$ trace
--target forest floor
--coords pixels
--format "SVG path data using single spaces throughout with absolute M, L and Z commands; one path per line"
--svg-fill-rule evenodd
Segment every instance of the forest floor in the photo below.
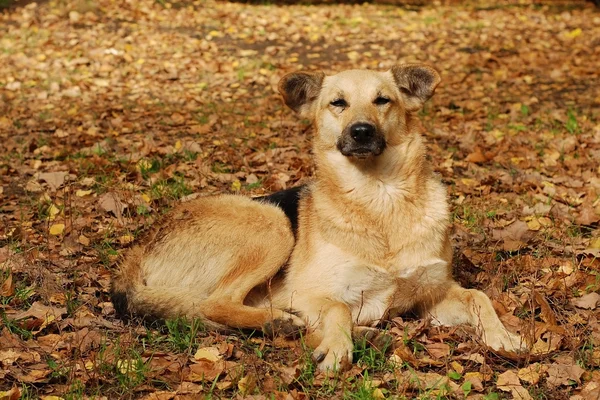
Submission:
M 0 15 L 0 399 L 148 398 L 365 399 L 599 399 L 600 390 L 600 12 L 587 2 L 471 2 L 445 5 L 333 4 L 301 5 L 200 1 L 134 0 L 54 0 L 5 9 Z M 331 73 L 350 68 L 384 69 L 406 61 L 429 62 L 441 72 L 442 84 L 420 114 L 432 161 L 448 188 L 452 209 L 455 277 L 461 284 L 486 291 L 505 325 L 529 339 L 531 350 L 523 354 L 494 353 L 477 340 L 469 327 L 440 328 L 407 316 L 382 324 L 394 340 L 382 349 L 358 342 L 352 370 L 330 376 L 318 374 L 302 341 L 272 340 L 250 331 L 228 336 L 208 332 L 196 321 L 175 320 L 159 325 L 120 322 L 109 299 L 110 278 L 120 255 L 151 224 L 182 198 L 217 193 L 266 194 L 307 181 L 313 172 L 310 143 L 312 128 L 283 105 L 275 86 L 284 73 L 303 68 Z

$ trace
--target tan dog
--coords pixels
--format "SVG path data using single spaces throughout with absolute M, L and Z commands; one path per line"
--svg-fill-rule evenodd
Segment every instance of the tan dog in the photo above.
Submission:
M 507 331 L 498 318 L 488 297 L 480 291 L 464 289 L 452 280 L 449 229 L 450 220 L 445 189 L 426 160 L 426 149 L 418 132 L 419 123 L 415 114 L 432 95 L 441 78 L 433 68 L 418 64 L 403 64 L 384 72 L 353 70 L 330 76 L 319 73 L 298 72 L 286 75 L 278 86 L 288 106 L 313 121 L 316 128 L 314 147 L 317 175 L 310 185 L 274 194 L 257 200 L 233 195 L 200 198 L 178 206 L 154 228 L 145 243 L 130 249 L 113 283 L 113 301 L 121 312 L 165 318 L 181 315 L 201 318 L 212 329 L 242 328 L 293 331 L 306 326 L 315 349 L 313 355 L 321 370 L 345 367 L 352 359 L 352 334 L 373 326 L 390 315 L 415 310 L 443 325 L 469 324 L 475 326 L 485 343 L 494 349 L 516 350 L 522 347 L 521 338 Z

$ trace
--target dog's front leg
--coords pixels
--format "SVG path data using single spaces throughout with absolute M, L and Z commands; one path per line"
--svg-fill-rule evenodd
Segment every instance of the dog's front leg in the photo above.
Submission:
M 512 333 L 507 330 L 497 316 L 490 300 L 483 292 L 472 289 L 466 289 L 454 282 L 448 290 L 444 298 L 438 303 L 428 310 L 434 324 L 449 326 L 453 326 L 465 323 L 474 326 L 484 342 L 488 346 L 495 350 L 518 351 L 526 348 L 526 344 L 521 337 Z
M 309 334 L 307 341 L 310 346 L 315 348 L 312 357 L 314 361 L 318 364 L 318 368 L 323 371 L 330 370 L 334 371 L 348 369 L 352 362 L 353 343 L 352 338 L 353 325 L 351 311 L 347 305 L 339 302 L 327 301 L 312 304 L 314 312 L 308 313 L 309 318 L 314 324 L 315 320 L 318 324 L 315 330 Z

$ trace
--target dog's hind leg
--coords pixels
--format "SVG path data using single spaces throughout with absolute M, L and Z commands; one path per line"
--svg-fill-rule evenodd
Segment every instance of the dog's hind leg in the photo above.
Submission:
M 432 318 L 432 322 L 439 325 L 452 326 L 463 324 L 468 324 L 474 327 L 486 345 L 495 350 L 517 351 L 525 348 L 526 344 L 521 337 L 508 331 L 499 319 L 490 300 L 483 292 L 473 289 L 465 289 L 455 283 L 447 290 L 445 298 L 426 311 Z
M 279 237 L 276 241 L 271 241 L 266 237 L 264 248 L 240 256 L 236 261 L 237 265 L 230 269 L 229 273 L 223 278 L 214 292 L 201 304 L 200 311 L 209 320 L 232 327 L 248 329 L 260 329 L 269 334 L 279 334 L 290 335 L 296 333 L 306 325 L 302 319 L 294 315 L 278 309 L 267 307 L 257 307 L 244 305 L 244 301 L 252 289 L 261 284 L 274 275 L 281 266 L 286 262 L 293 247 L 293 238 L 290 244 L 286 246 L 286 238 Z

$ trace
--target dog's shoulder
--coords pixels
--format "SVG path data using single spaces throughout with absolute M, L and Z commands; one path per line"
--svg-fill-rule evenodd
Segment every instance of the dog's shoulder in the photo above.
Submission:
M 299 206 L 301 199 L 309 195 L 310 191 L 310 185 L 301 185 L 292 188 L 279 191 L 267 196 L 255 197 L 254 200 L 274 205 L 282 209 L 289 220 L 291 224 L 295 236 L 297 232 L 298 224 Z

